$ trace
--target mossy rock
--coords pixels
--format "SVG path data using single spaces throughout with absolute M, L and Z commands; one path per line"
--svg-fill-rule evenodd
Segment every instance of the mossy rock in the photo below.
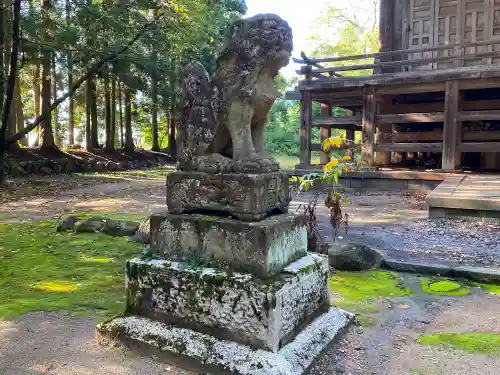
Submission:
M 472 293 L 469 287 L 452 280 L 446 279 L 426 278 L 422 280 L 421 285 L 423 291 L 428 294 L 440 296 L 463 296 Z
M 115 237 L 134 236 L 139 228 L 139 222 L 128 221 L 110 220 L 106 220 L 101 230 L 102 232 Z
M 482 333 L 476 332 L 471 333 L 438 333 L 428 336 L 424 336 L 417 340 L 418 343 L 428 345 L 444 345 L 474 353 L 484 354 L 492 356 L 500 356 L 500 333 L 490 333 L 486 332 Z
M 101 217 L 90 217 L 77 222 L 74 226 L 74 228 L 75 232 L 80 233 L 86 233 L 99 232 L 103 229 L 105 224 L 108 219 Z

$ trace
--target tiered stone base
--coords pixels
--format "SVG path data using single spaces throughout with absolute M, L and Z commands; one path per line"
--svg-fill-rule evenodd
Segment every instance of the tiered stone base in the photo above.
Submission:
M 146 262 L 136 259 L 129 261 L 127 265 L 127 312 L 163 322 L 209 334 L 220 339 L 234 341 L 257 348 L 276 352 L 282 346 L 288 342 L 306 325 L 330 307 L 330 301 L 328 287 L 328 265 L 326 256 L 309 255 L 286 267 L 280 274 L 268 279 L 259 278 L 251 274 L 231 273 L 210 268 L 191 266 L 187 263 L 171 262 L 163 260 L 154 260 Z
M 218 370 L 226 374 L 249 375 L 301 375 L 305 374 L 314 361 L 329 345 L 340 337 L 354 318 L 353 314 L 331 307 L 327 312 L 317 318 L 295 337 L 293 341 L 283 347 L 276 353 L 263 350 L 256 350 L 244 345 L 229 341 L 223 341 L 212 336 L 187 329 L 179 328 L 146 318 L 135 316 L 118 318 L 106 323 L 99 325 L 97 329 L 98 337 L 105 342 L 110 341 L 116 341 L 134 349 L 141 348 L 153 353 L 161 359 L 171 362 L 179 362 L 186 367 L 211 371 Z

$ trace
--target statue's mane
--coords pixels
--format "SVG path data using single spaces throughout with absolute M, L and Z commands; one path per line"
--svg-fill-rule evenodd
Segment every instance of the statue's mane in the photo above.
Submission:
M 260 14 L 255 16 L 235 21 L 230 28 L 226 44 L 217 61 L 217 66 L 214 81 L 214 86 L 226 88 L 224 92 L 219 92 L 219 105 L 222 106 L 236 95 L 243 99 L 252 95 L 253 87 L 265 63 L 277 59 L 285 51 L 290 54 L 293 48 L 292 37 L 292 31 L 287 22 L 273 14 Z

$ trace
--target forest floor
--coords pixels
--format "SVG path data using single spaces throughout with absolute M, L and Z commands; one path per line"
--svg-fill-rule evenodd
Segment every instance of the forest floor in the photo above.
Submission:
M 140 247 L 99 235 L 55 235 L 55 220 L 68 213 L 80 212 L 140 219 L 152 213 L 165 210 L 165 175 L 170 168 L 84 175 L 16 179 L 0 190 L 0 300 L 0 373 L 6 375 L 105 375 L 163 374 L 176 375 L 196 374 L 117 348 L 103 348 L 93 343 L 95 324 L 106 316 L 119 312 L 123 305 L 122 269 L 124 260 L 141 251 Z M 458 296 L 452 283 L 451 293 L 438 291 L 438 295 L 428 294 L 429 279 L 416 275 L 401 275 L 377 271 L 363 274 L 337 273 L 332 275 L 331 282 L 334 304 L 358 313 L 362 326 L 354 326 L 339 344 L 325 353 L 311 371 L 311 375 L 388 375 L 497 374 L 500 363 L 500 297 L 496 287 L 460 283 Z M 370 233 L 413 233 L 416 223 L 425 219 L 426 211 L 421 196 L 401 193 L 378 193 L 374 195 L 349 193 L 353 238 L 370 237 Z M 439 229 L 422 224 L 420 228 L 436 241 L 443 237 Z M 331 235 L 326 219 L 326 211 L 320 208 L 318 216 L 324 236 Z M 496 244 L 487 243 L 489 254 L 495 254 Z M 293 202 L 291 210 L 308 197 L 302 197 Z M 444 332 L 470 335 L 431 335 Z M 401 243 L 411 243 L 411 237 L 406 238 Z M 426 335 L 422 344 L 416 340 Z

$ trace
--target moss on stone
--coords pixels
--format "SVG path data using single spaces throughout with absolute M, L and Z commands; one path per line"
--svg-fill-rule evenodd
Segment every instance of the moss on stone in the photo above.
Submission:
M 372 325 L 374 322 L 373 314 L 377 311 L 377 302 L 383 298 L 388 297 L 397 297 L 412 294 L 411 290 L 405 287 L 400 277 L 395 273 L 376 270 L 367 272 L 337 272 L 330 276 L 330 280 L 329 284 L 333 295 L 333 304 L 348 311 L 355 313 L 360 324 L 367 325 Z
M 488 293 L 500 295 L 500 285 L 490 284 L 477 284 L 477 286 L 478 286 Z
M 444 345 L 474 353 L 478 353 L 493 356 L 500 356 L 500 333 L 492 333 L 486 332 L 482 333 L 476 332 L 471 333 L 438 333 L 428 336 L 424 336 L 417 340 L 420 344 L 429 345 Z
M 424 278 L 421 282 L 421 288 L 425 293 L 440 296 L 461 296 L 470 294 L 471 290 L 468 286 L 448 279 L 434 278 Z

